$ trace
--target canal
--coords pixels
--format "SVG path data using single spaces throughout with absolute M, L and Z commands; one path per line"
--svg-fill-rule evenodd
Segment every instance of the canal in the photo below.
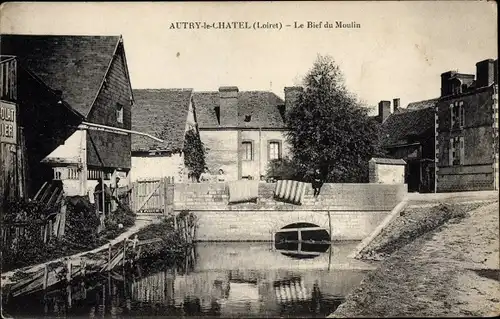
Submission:
M 186 251 L 182 260 L 175 263 L 159 259 L 143 261 L 127 268 L 118 268 L 111 272 L 76 278 L 69 284 L 62 283 L 46 290 L 4 300 L 4 312 L 15 318 L 65 317 L 112 318 L 166 316 L 179 317 L 200 316 L 223 317 L 324 317 L 333 312 L 343 301 L 346 295 L 359 284 L 372 266 L 360 261 L 352 260 L 347 257 L 354 249 L 358 242 L 338 242 L 333 244 L 311 245 L 235 242 L 220 243 L 197 243 L 192 250 Z

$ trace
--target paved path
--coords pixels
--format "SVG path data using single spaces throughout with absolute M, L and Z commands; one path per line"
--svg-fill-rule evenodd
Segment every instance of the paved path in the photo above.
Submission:
M 460 202 L 474 201 L 485 200 L 498 200 L 499 196 L 499 191 L 475 191 L 473 192 L 464 192 L 442 193 L 429 193 L 425 194 L 415 193 L 408 193 L 407 199 L 409 204 L 423 204 L 428 203 L 449 202 L 447 203 Z
M 435 232 L 427 234 L 399 250 L 383 262 L 377 270 L 368 275 L 364 281 L 347 299 L 331 317 L 357 317 L 364 316 L 385 317 L 426 316 L 487 316 L 500 315 L 499 248 L 499 206 L 498 201 L 471 212 L 469 216 L 459 221 L 450 221 Z

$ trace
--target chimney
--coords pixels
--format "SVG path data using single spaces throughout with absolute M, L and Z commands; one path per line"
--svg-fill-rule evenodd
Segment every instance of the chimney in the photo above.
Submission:
M 396 113 L 398 110 L 400 106 L 400 98 L 394 98 L 393 101 L 393 113 Z
M 491 59 L 487 59 L 476 63 L 476 86 L 477 88 L 484 87 L 492 85 L 495 81 L 495 75 L 496 71 L 495 64 L 495 60 Z
M 450 82 L 451 82 L 450 79 L 454 77 L 456 74 L 456 72 L 454 71 L 447 71 L 449 72 L 442 73 L 441 76 L 441 96 L 445 96 L 450 95 L 453 93 L 453 89 Z
M 391 102 L 389 101 L 380 101 L 379 104 L 379 119 L 382 124 L 387 118 L 388 118 L 391 113 Z
M 220 107 L 219 113 L 220 115 L 219 124 L 222 126 L 229 126 L 233 127 L 238 125 L 238 87 L 234 86 L 219 87 Z
M 284 88 L 285 100 L 285 112 L 287 112 L 297 104 L 302 93 L 303 93 L 303 88 L 301 87 L 295 86 L 293 87 L 286 87 Z
M 494 83 L 497 84 L 498 82 L 498 59 L 494 61 Z

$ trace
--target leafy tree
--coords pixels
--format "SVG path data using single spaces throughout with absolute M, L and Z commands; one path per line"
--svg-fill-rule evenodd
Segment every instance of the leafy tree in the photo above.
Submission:
M 366 182 L 368 178 L 368 160 L 379 151 L 378 134 L 378 125 L 375 120 L 368 116 L 368 109 L 361 104 L 354 95 L 346 89 L 341 71 L 332 57 L 319 55 L 312 68 L 304 79 L 304 91 L 295 105 L 287 113 L 287 124 L 290 129 L 287 134 L 294 160 L 300 169 L 304 179 L 308 179 L 315 169 L 319 169 L 326 182 Z
M 192 175 L 198 180 L 206 165 L 205 158 L 205 152 L 203 144 L 198 133 L 192 129 L 186 132 L 186 136 L 184 147 L 184 163 L 189 170 Z

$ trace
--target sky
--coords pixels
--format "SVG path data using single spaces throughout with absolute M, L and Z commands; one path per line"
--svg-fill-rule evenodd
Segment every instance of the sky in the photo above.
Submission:
M 269 2 L 131 3 L 3 3 L 0 13 L 0 29 L 1 33 L 80 35 L 123 35 L 130 76 L 133 88 L 192 88 L 199 91 L 215 91 L 221 86 L 236 86 L 241 90 L 270 90 L 283 97 L 284 86 L 300 85 L 300 80 L 312 66 L 318 54 L 331 56 L 341 68 L 348 89 L 369 105 L 377 105 L 379 101 L 400 98 L 402 107 L 411 102 L 440 96 L 440 73 L 452 70 L 474 74 L 476 62 L 489 58 L 497 59 L 497 7 L 494 1 L 453 1 L 311 2 Z M 171 29 L 172 22 L 193 22 L 246 21 L 252 26 L 255 22 L 281 24 L 282 29 L 243 29 L 207 30 Z M 357 23 L 362 27 L 349 29 L 333 28 L 293 28 L 294 23 L 307 25 L 307 21 Z

